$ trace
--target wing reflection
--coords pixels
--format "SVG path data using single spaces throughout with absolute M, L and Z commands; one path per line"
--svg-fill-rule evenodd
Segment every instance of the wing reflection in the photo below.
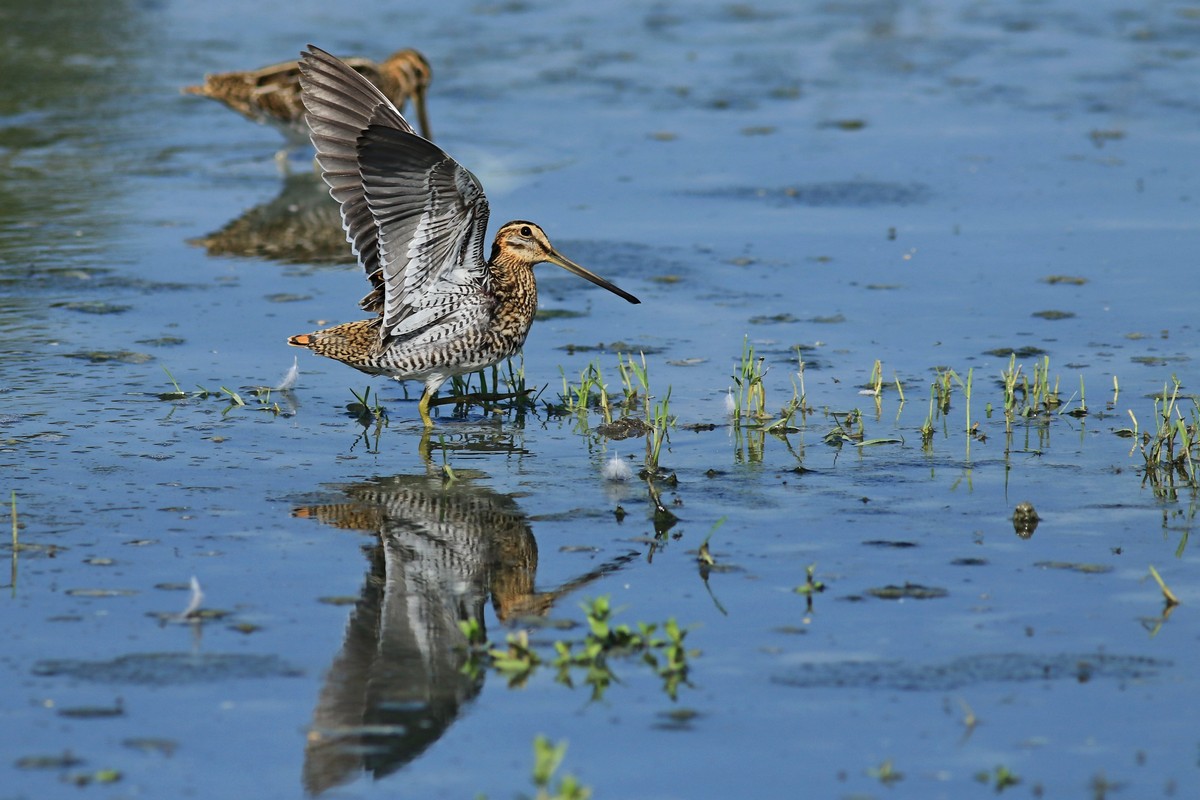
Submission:
M 306 750 L 303 780 L 306 791 L 315 795 L 353 779 L 363 770 L 380 779 L 410 762 L 440 737 L 482 687 L 483 677 L 473 678 L 461 671 L 466 658 L 466 640 L 457 623 L 472 618 L 481 620 L 489 594 L 499 620 L 547 612 L 560 596 L 620 567 L 629 557 L 610 562 L 551 591 L 536 592 L 537 545 L 526 517 L 513 498 L 472 484 L 471 475 L 459 473 L 458 480 L 446 483 L 440 475 L 396 476 L 338 488 L 346 499 L 330 504 L 299 507 L 292 513 L 343 529 L 376 532 L 379 539 L 366 550 L 370 563 L 359 599 L 346 629 L 343 647 L 329 668 L 316 708 Z
M 311 170 L 286 175 L 281 193 L 270 201 L 251 208 L 214 233 L 189 240 L 189 244 L 205 247 L 209 256 L 229 256 L 262 258 L 290 264 L 354 264 L 341 222 L 338 206 L 329 196 L 327 188 Z

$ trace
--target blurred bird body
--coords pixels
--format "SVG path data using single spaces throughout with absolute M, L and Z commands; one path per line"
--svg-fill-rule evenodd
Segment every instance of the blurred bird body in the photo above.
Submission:
M 206 75 L 204 84 L 185 87 L 184 92 L 217 100 L 248 119 L 277 128 L 294 144 L 308 143 L 309 131 L 304 119 L 305 110 L 301 97 L 299 62 L 289 61 L 249 71 L 238 71 Z M 422 134 L 426 138 L 432 139 L 426 105 L 426 96 L 431 77 L 431 69 L 427 60 L 416 49 L 399 50 L 380 63 L 365 58 L 355 57 L 343 59 L 344 63 L 376 86 L 400 110 L 411 100 L 416 110 Z

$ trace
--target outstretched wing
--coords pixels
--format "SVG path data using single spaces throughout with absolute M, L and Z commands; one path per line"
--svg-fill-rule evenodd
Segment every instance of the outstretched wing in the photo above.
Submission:
M 438 147 L 417 135 L 396 108 L 375 86 L 331 55 L 310 44 L 300 61 L 303 98 L 317 159 L 332 196 L 341 204 L 342 222 L 355 253 L 375 288 L 363 301 L 363 308 L 383 314 L 381 335 L 385 339 L 416 310 L 444 306 L 439 294 L 460 294 L 477 288 L 487 279 L 483 251 L 489 204 L 477 179 Z

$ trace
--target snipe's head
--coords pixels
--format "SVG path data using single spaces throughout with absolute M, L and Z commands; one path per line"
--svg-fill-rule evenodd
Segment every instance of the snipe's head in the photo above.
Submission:
M 558 253 L 540 227 L 528 221 L 513 221 L 502 226 L 497 233 L 489 262 L 503 267 L 531 269 L 536 264 L 544 262 L 555 264 L 635 304 L 641 303 L 639 299 Z
M 419 91 L 428 86 L 431 80 L 432 72 L 429 62 L 421 53 L 413 49 L 403 49 L 392 54 L 380 65 L 381 71 L 389 75 L 401 86 L 408 87 L 409 91 Z

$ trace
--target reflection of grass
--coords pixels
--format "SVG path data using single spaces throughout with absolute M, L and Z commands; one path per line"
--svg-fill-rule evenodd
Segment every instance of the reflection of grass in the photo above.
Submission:
M 559 780 L 557 786 L 552 787 L 551 783 L 566 754 L 567 742 L 551 743 L 546 737 L 538 735 L 533 742 L 534 760 L 532 779 L 537 791 L 535 800 L 587 800 L 592 794 L 591 789 L 581 784 L 575 776 L 569 773 L 562 776 Z
M 553 656 L 544 655 L 529 639 L 528 631 L 523 630 L 508 635 L 504 646 L 488 643 L 479 622 L 473 619 L 459 624 L 468 644 L 469 655 L 464 671 L 474 675 L 488 668 L 505 677 L 511 686 L 522 686 L 542 665 L 556 668 L 558 682 L 573 688 L 577 673 L 583 672 L 583 683 L 592 688 L 592 699 L 599 700 L 616 679 L 609 660 L 636 655 L 663 680 L 663 690 L 675 700 L 680 684 L 686 683 L 689 666 L 688 660 L 699 653 L 685 649 L 684 640 L 688 632 L 672 618 L 661 624 L 638 623 L 635 628 L 614 622 L 609 597 L 603 596 L 582 604 L 589 630 L 581 640 L 562 639 L 552 642 Z

